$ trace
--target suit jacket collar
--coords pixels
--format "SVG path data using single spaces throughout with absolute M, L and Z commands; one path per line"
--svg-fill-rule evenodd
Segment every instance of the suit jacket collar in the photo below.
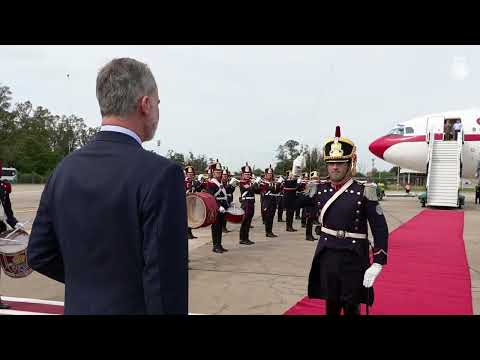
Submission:
M 130 136 L 129 135 L 117 132 L 109 131 L 101 131 L 96 134 L 94 141 L 102 141 L 120 143 L 128 144 L 133 145 L 138 147 L 142 147 L 141 146 L 135 139 Z

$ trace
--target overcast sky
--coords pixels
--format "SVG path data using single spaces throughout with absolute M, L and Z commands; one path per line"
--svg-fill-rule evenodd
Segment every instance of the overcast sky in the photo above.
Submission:
M 371 141 L 384 134 L 396 124 L 421 114 L 479 106 L 480 97 L 478 93 L 480 54 L 480 46 L 175 46 L 0 46 L 0 84 L 11 87 L 14 102 L 30 100 L 34 106 L 44 106 L 55 114 L 75 114 L 84 118 L 88 126 L 99 126 L 101 119 L 95 95 L 95 79 L 100 67 L 114 57 L 131 57 L 147 63 L 153 72 L 159 86 L 161 102 L 159 127 L 155 139 L 143 145 L 146 149 L 154 149 L 163 156 L 169 149 L 184 153 L 204 154 L 216 158 L 231 170 L 238 170 L 246 161 L 262 169 L 275 162 L 276 147 L 291 138 L 311 146 L 322 146 L 325 138 L 332 135 L 337 124 L 342 126 L 342 133 L 357 143 L 360 171 L 370 170 L 373 156 L 367 149 Z M 391 165 L 376 158 L 375 167 L 388 170 Z M 161 140 L 161 146 L 157 148 L 157 140 Z

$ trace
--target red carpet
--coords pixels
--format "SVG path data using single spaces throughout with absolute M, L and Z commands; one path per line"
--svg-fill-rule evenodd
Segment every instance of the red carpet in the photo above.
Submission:
M 63 315 L 64 307 L 59 305 L 46 304 L 42 303 L 37 303 L 21 301 L 16 301 L 6 300 L 3 302 L 11 306 L 10 310 L 21 312 L 41 313 L 46 314 L 59 315 Z
M 392 232 L 389 238 L 389 255 L 388 262 L 375 282 L 375 302 L 368 312 L 374 315 L 473 315 L 470 276 L 463 238 L 464 211 L 442 210 L 425 210 Z M 325 313 L 324 300 L 316 300 L 305 297 L 284 314 L 289 315 L 321 315 Z M 361 305 L 361 312 L 365 314 L 365 305 Z

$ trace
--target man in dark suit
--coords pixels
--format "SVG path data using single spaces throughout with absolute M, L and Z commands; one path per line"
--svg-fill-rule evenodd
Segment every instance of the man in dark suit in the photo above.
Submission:
M 188 314 L 188 255 L 186 202 L 182 168 L 174 162 L 143 149 L 141 143 L 153 139 L 158 123 L 160 102 L 156 82 L 148 66 L 133 59 L 123 58 L 113 60 L 101 69 L 97 77 L 97 96 L 102 116 L 102 128 L 93 141 L 67 156 L 57 167 L 45 186 L 30 237 L 28 248 L 28 262 L 32 268 L 42 274 L 65 284 L 65 314 Z

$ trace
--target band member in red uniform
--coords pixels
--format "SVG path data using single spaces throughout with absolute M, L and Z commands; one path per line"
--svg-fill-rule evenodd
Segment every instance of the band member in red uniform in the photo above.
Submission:
M 301 191 L 303 192 L 306 190 L 308 182 L 309 182 L 309 174 L 307 173 L 303 173 L 303 178 L 301 181 Z M 301 222 L 301 226 L 302 228 L 306 228 L 306 216 L 305 207 L 302 207 L 301 210 L 301 218 L 300 216 Z
M 231 183 L 230 185 L 231 175 L 228 169 L 228 168 L 225 168 L 222 173 L 222 183 L 227 193 L 227 200 L 229 208 L 232 205 L 233 201 L 233 194 L 235 190 L 235 185 L 234 187 Z M 227 222 L 226 218 L 224 218 L 222 229 L 223 232 L 226 233 L 230 232 L 227 228 L 226 226 Z
M 0 234 L 7 230 L 7 224 L 14 229 L 24 229 L 24 225 L 18 222 L 14 215 L 12 208 L 10 199 L 9 195 L 11 192 L 11 184 L 6 181 L 0 181 Z M 0 296 L 0 309 L 9 309 L 10 306 L 2 302 Z M 0 178 L 1 176 L 1 161 L 0 164 Z M 0 271 L 0 278 L 1 276 L 1 269 Z
M 306 184 L 305 177 L 305 173 L 300 177 L 298 178 L 297 183 L 298 181 L 297 196 L 297 203 L 295 213 L 295 219 L 297 220 L 301 220 L 301 212 L 302 208 L 299 206 L 298 205 L 298 200 L 301 194 L 305 189 Z
M 315 220 L 318 216 L 318 207 L 316 203 L 312 205 L 308 205 L 304 207 L 305 216 L 306 222 L 306 241 L 312 241 L 317 240 L 313 235 L 313 225 Z M 310 180 L 307 184 L 305 189 L 307 193 L 312 194 L 316 191 L 317 187 L 320 182 L 319 175 L 317 171 L 310 172 Z
M 284 222 L 283 218 L 284 206 L 285 208 L 284 199 L 284 188 L 285 180 L 280 176 L 278 181 L 279 185 L 279 195 L 277 201 L 277 207 L 278 213 L 277 211 L 278 218 L 278 222 Z
M 277 206 L 277 198 L 279 194 L 279 184 L 274 181 L 274 174 L 273 169 L 270 164 L 270 168 L 265 169 L 265 178 L 262 182 L 260 186 L 260 190 L 263 194 L 263 198 L 262 209 L 264 213 L 266 237 L 278 237 L 272 231 L 274 218 Z
M 185 176 L 184 184 L 185 186 L 186 194 L 202 191 L 203 185 L 199 180 L 195 178 L 195 171 L 193 167 L 189 165 L 184 168 Z M 188 235 L 188 239 L 193 239 L 197 238 L 197 237 L 193 235 L 192 230 L 189 226 L 188 228 L 187 235 Z
M 249 239 L 249 233 L 252 219 L 254 215 L 255 207 L 255 193 L 259 193 L 259 189 L 258 182 L 253 182 L 251 176 L 252 178 L 252 170 L 250 166 L 246 162 L 246 166 L 241 167 L 241 176 L 242 176 L 239 187 L 240 185 L 241 198 L 240 196 L 241 207 L 245 212 L 245 217 L 240 229 L 240 244 L 247 245 L 251 245 L 255 243 Z
M 286 232 L 294 232 L 298 230 L 293 228 L 293 220 L 295 211 L 297 204 L 297 194 L 298 184 L 297 180 L 294 175 L 294 174 L 289 171 L 287 173 L 287 178 L 284 183 L 283 191 L 284 193 L 283 195 L 286 212 Z
M 217 218 L 215 223 L 211 225 L 212 233 L 212 237 L 213 247 L 212 251 L 216 253 L 221 253 L 229 251 L 223 247 L 221 243 L 222 237 L 222 226 L 225 216 L 225 212 L 228 208 L 227 195 L 226 190 L 222 182 L 222 173 L 223 171 L 221 165 L 217 159 L 217 163 L 212 164 L 210 167 L 213 174 L 213 178 L 208 181 L 207 186 L 207 190 L 210 194 L 214 196 L 216 200 L 219 207 Z

